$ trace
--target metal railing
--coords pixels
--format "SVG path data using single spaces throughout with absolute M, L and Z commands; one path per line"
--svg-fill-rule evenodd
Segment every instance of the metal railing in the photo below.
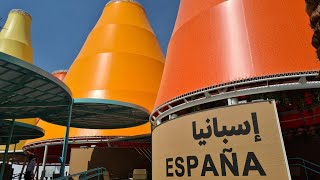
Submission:
M 296 157 L 292 158 L 288 158 L 289 164 L 289 166 L 298 166 L 304 168 L 305 173 L 306 177 L 307 180 L 309 179 L 308 174 L 308 170 L 312 172 L 320 175 L 320 165 L 314 163 L 306 160 L 302 158 Z
M 86 180 L 96 177 L 97 180 L 104 179 L 102 178 L 101 178 L 104 174 L 106 171 L 106 169 L 104 168 L 97 168 L 93 169 L 83 172 L 75 174 L 68 176 L 57 178 L 53 179 L 56 180 L 66 180 L 73 179 Z

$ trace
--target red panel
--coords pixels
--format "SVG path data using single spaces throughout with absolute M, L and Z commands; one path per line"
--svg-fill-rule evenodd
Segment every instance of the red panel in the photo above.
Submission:
M 51 73 L 56 77 L 62 81 L 63 81 L 67 73 L 67 71 L 59 71 Z
M 303 127 L 305 123 L 302 118 L 302 114 L 300 113 L 296 113 L 298 114 L 293 114 L 285 115 L 281 117 L 280 118 L 281 128 L 287 129 L 288 128 L 296 128 Z

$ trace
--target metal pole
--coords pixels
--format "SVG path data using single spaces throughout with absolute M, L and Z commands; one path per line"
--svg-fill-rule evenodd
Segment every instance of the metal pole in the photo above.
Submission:
M 60 174 L 60 177 L 64 177 L 65 166 L 66 162 L 67 153 L 68 149 L 68 145 L 69 133 L 71 121 L 72 112 L 73 102 L 72 102 L 70 106 L 69 113 L 69 114 L 66 130 L 64 139 L 64 143 L 63 148 L 61 160 L 62 164 L 61 162 Z
M 308 177 L 308 173 L 306 167 L 305 160 L 303 158 L 302 162 L 303 160 L 303 164 L 306 176 L 307 180 L 310 179 Z
M 42 169 L 41 180 L 43 180 L 45 176 L 45 172 L 46 164 L 48 149 L 48 145 L 45 145 L 44 156 L 43 155 Z
M 13 133 L 15 121 L 15 119 L 12 119 L 12 121 L 10 131 L 8 140 L 6 146 L 3 160 L 1 168 L 0 176 L 0 180 L 2 180 L 4 175 L 6 161 L 8 153 L 10 142 L 11 144 L 11 141 Z
M 14 144 L 14 149 L 12 157 L 12 161 L 11 163 L 13 166 L 15 154 L 16 148 L 16 144 Z
M 21 180 L 24 170 L 26 164 L 27 158 L 26 156 L 25 158 L 22 169 L 21 168 L 21 172 L 19 176 L 19 180 Z
M 38 157 L 36 162 L 37 162 L 36 176 L 36 180 L 40 179 L 39 178 L 39 166 L 40 164 L 38 159 Z

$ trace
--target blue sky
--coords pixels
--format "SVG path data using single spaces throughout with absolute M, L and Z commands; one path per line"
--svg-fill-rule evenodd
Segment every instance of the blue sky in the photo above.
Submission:
M 11 9 L 22 9 L 28 12 L 32 15 L 32 37 L 34 52 L 34 64 L 50 72 L 61 69 L 68 69 L 77 55 L 86 39 L 87 36 L 99 18 L 105 5 L 109 0 L 23 0 L 1 0 L 0 5 L 0 17 L 4 17 L 0 22 L 0 26 L 3 26 L 6 20 L 8 14 Z M 147 15 L 159 41 L 164 54 L 166 53 L 167 45 L 170 39 L 174 25 L 179 5 L 179 0 L 138 0 L 145 8 Z

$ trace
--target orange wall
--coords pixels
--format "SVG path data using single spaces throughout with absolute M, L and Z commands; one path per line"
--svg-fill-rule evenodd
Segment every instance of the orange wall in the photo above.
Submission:
M 320 69 L 320 62 L 317 60 L 315 51 L 311 44 L 312 31 L 309 25 L 309 18 L 305 11 L 305 2 L 302 0 L 228 0 L 203 0 L 199 1 L 189 0 L 182 0 L 180 5 L 179 12 L 174 31 L 169 44 L 168 49 L 166 62 L 161 84 L 156 103 L 156 107 L 178 96 L 207 87 L 244 79 L 270 75 L 296 72 L 317 71 Z

